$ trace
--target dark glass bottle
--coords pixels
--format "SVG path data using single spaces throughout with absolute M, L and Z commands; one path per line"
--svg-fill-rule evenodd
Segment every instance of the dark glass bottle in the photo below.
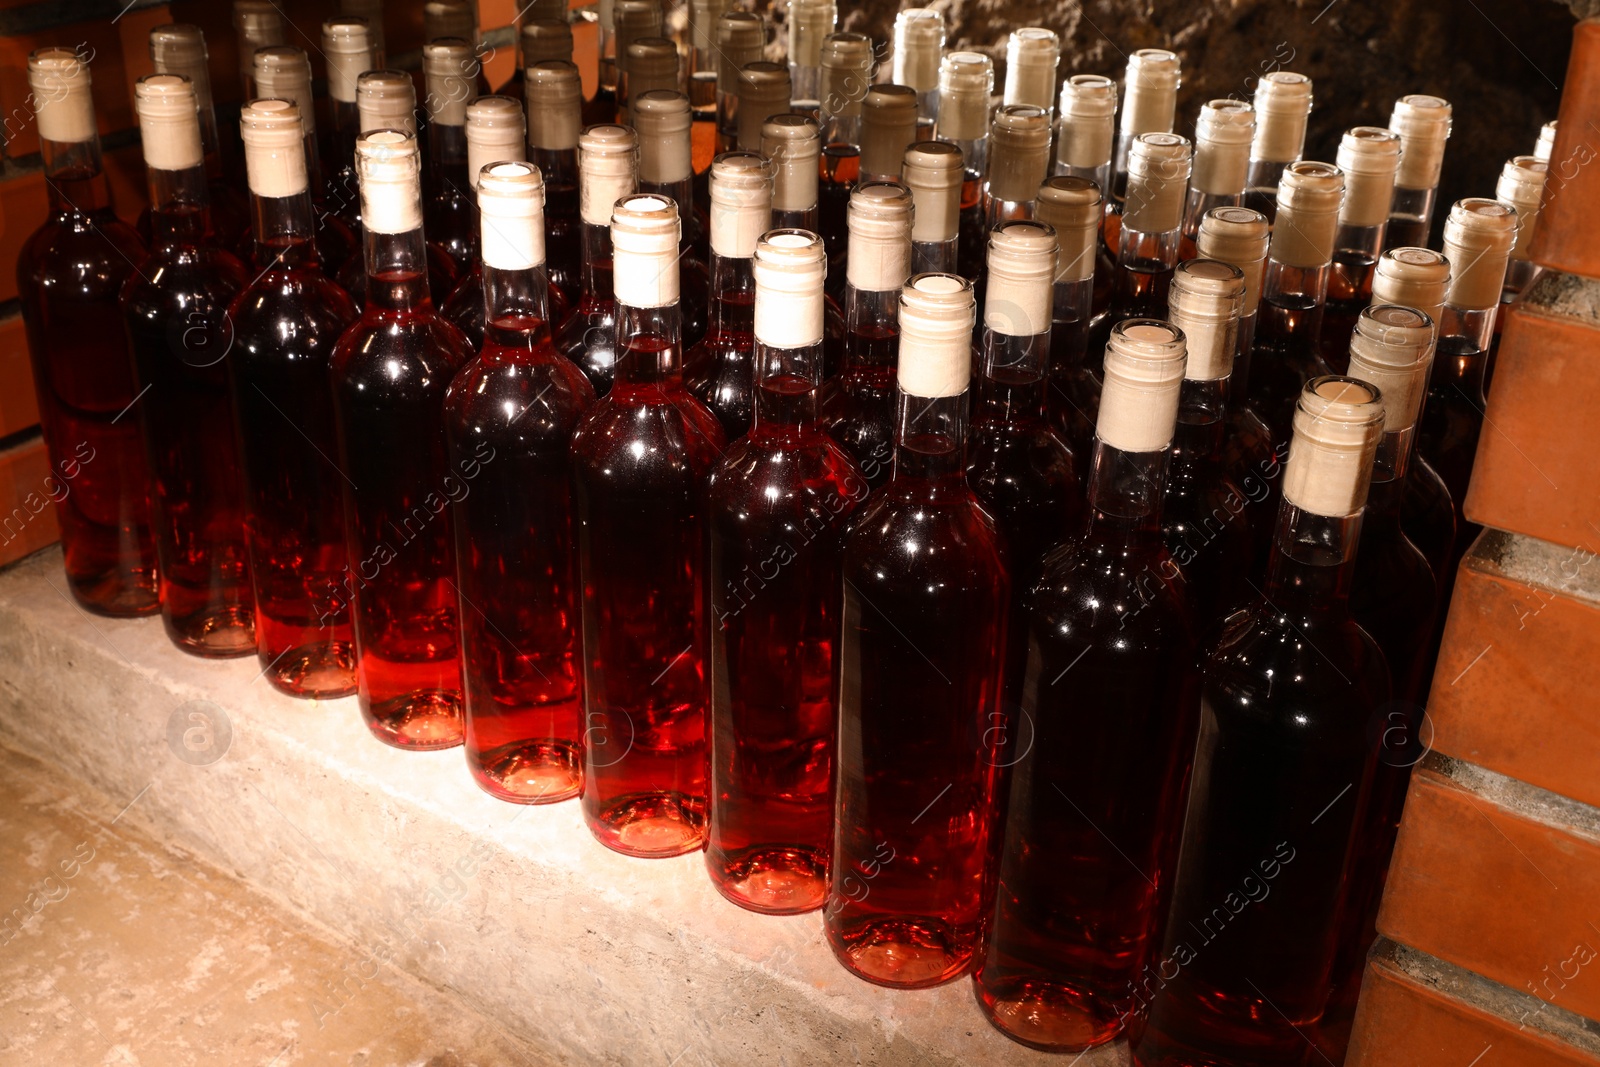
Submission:
M 1091 352 L 1088 345 L 1103 198 L 1102 190 L 1090 179 L 1073 175 L 1059 175 L 1046 180 L 1038 192 L 1037 218 L 1056 229 L 1059 252 L 1052 299 L 1047 407 L 1052 423 L 1060 430 L 1070 446 L 1080 483 L 1086 481 L 1100 394 L 1100 361 L 1103 351 Z
M 536 166 L 518 161 L 486 165 L 479 177 L 483 290 L 487 322 L 482 350 L 457 373 L 444 397 L 445 431 L 450 469 L 469 468 L 486 445 L 494 454 L 466 493 L 452 500 L 464 699 L 464 737 L 469 770 L 481 788 L 502 800 L 547 804 L 578 795 L 582 787 L 582 696 L 579 639 L 580 593 L 570 475 L 571 441 L 579 421 L 594 401 L 594 391 L 580 370 L 551 346 L 543 262 L 542 178 Z
M 493 445 L 483 441 L 468 460 L 449 466 L 445 444 L 443 395 L 468 354 L 458 330 L 438 316 L 430 299 L 416 141 L 409 133 L 379 129 L 363 136 L 356 149 L 362 189 L 367 297 L 361 316 L 338 341 L 331 370 L 341 462 L 347 476 L 344 491 L 346 536 L 350 565 L 340 595 L 352 602 L 357 649 L 360 707 L 369 730 L 388 745 L 415 750 L 453 747 L 462 742 L 461 677 L 457 641 L 457 599 L 449 501 L 472 492 L 472 483 L 496 457 Z
M 479 64 L 469 40 L 447 37 L 429 41 L 423 48 L 423 65 L 425 74 L 428 151 L 428 174 L 425 182 L 424 225 L 430 241 L 442 248 L 454 261 L 458 274 L 464 274 L 477 259 L 479 234 L 473 184 L 469 175 L 466 117 L 467 107 L 476 99 Z M 449 292 L 440 293 L 441 304 Z
M 1360 125 L 1344 133 L 1338 150 L 1337 165 L 1345 174 L 1346 186 L 1336 231 L 1318 352 L 1323 363 L 1338 373 L 1345 372 L 1352 338 L 1362 311 L 1372 303 L 1373 280 L 1381 251 L 1394 185 L 1394 174 L 1399 161 L 1400 137 L 1385 128 Z
M 595 837 L 614 850 L 644 858 L 677 855 L 703 847 L 707 799 L 706 738 L 709 680 L 704 669 L 711 621 L 705 605 L 706 482 L 726 443 L 716 418 L 683 387 L 676 269 L 679 233 L 676 205 L 670 198 L 636 193 L 616 201 L 612 226 L 621 353 L 612 388 L 581 422 L 572 446 L 583 606 L 584 689 L 586 702 L 584 817 Z
M 1350 880 L 1376 760 L 1367 725 L 1391 695 L 1387 667 L 1375 643 L 1350 616 L 1349 598 L 1367 484 L 1384 413 L 1376 390 L 1353 379 L 1328 376 L 1309 381 L 1297 414 L 1265 589 L 1254 605 L 1234 615 L 1203 666 L 1199 737 L 1163 948 L 1126 987 L 1125 1010 L 1134 1021 L 1133 1060 L 1140 1067 L 1224 1063 L 1299 1065 L 1308 1062 L 1307 1032 L 1324 1017 L 1349 898 Z
M 324 700 L 356 692 L 355 653 L 348 602 L 337 593 L 348 567 L 342 509 L 343 471 L 334 463 L 337 441 L 328 375 L 333 348 L 357 314 L 351 298 L 322 272 L 315 243 L 316 234 L 299 107 L 276 98 L 247 103 L 241 114 L 241 131 L 250 175 L 255 222 L 253 240 L 265 261 L 263 270 L 234 300 L 230 312 L 235 338 L 227 369 L 239 430 L 245 501 L 245 532 L 256 605 L 256 649 L 267 682 L 290 695 Z
M 236 340 L 227 306 L 248 280 L 244 265 L 218 245 L 209 223 L 208 191 L 192 84 L 178 75 L 149 75 L 139 81 L 136 95 L 151 195 L 153 243 L 149 255 L 125 284 L 121 297 L 141 400 L 137 406 L 152 482 L 154 528 L 160 565 L 162 613 L 168 635 L 181 649 L 201 656 L 238 656 L 254 653 L 253 604 L 245 543 L 244 510 L 235 420 L 229 401 L 224 361 Z
M 856 515 L 845 541 L 834 842 L 824 928 L 828 943 L 843 966 L 870 982 L 901 988 L 923 988 L 964 974 L 978 953 L 989 903 L 1001 758 L 1000 718 L 1009 584 L 998 531 L 964 478 L 970 343 L 974 314 L 971 284 L 954 275 L 926 274 L 913 279 L 903 290 L 893 473 Z
M 851 454 L 872 486 L 884 485 L 890 475 L 894 421 L 894 377 L 899 336 L 898 307 L 900 288 L 909 276 L 913 199 L 910 191 L 898 183 L 875 182 L 859 185 L 850 200 L 850 241 L 856 248 L 843 295 L 846 352 L 838 375 L 824 384 L 822 415 L 831 436 Z
M 617 125 L 599 125 L 583 130 L 578 142 L 582 260 L 580 300 L 555 337 L 556 349 L 583 369 L 599 397 L 610 391 L 621 351 L 618 340 L 618 309 L 613 288 L 613 254 L 610 224 L 612 205 L 619 199 L 634 192 L 637 182 L 637 135 L 631 128 Z
M 134 230 L 116 218 L 101 160 L 87 63 L 65 48 L 43 48 L 29 56 L 29 84 L 35 100 L 50 208 L 46 222 L 22 245 L 16 276 L 42 428 L 53 475 L 46 488 L 56 505 L 68 587 L 77 603 L 94 613 L 115 616 L 146 616 L 159 610 L 157 555 L 153 538 L 148 468 L 134 407 L 140 393 L 130 361 L 118 295 L 147 252 Z
M 542 169 L 546 193 L 546 251 L 549 280 L 553 292 L 559 292 L 566 308 L 575 309 L 581 296 L 582 224 L 579 215 L 579 185 L 578 147 L 581 130 L 582 89 L 577 68 L 572 62 L 548 60 L 530 66 L 526 72 L 526 112 L 530 160 Z M 551 320 L 558 332 L 566 321 L 564 315 Z
M 735 442 L 712 474 L 709 490 L 710 686 L 710 799 L 706 862 L 713 881 L 724 896 L 745 908 L 771 914 L 795 914 L 821 906 L 826 891 L 832 834 L 836 704 L 835 673 L 842 594 L 840 563 L 845 528 L 869 490 L 853 460 L 822 429 L 818 401 L 822 364 L 825 252 L 819 237 L 804 230 L 769 231 L 755 250 L 756 317 L 754 421 L 748 435 Z
M 1051 553 L 1029 597 L 1023 634 L 1029 653 L 1014 751 L 996 897 L 984 954 L 974 979 L 979 1004 L 992 1023 L 1016 1041 L 1050 1051 L 1076 1051 L 1106 1042 L 1123 1031 L 1125 990 L 1148 960 L 1161 920 L 1195 734 L 1197 677 L 1192 611 L 1160 526 L 1163 490 L 1184 365 L 1184 335 L 1157 320 L 1128 320 L 1114 329 L 1105 360 L 1105 382 L 1089 490 L 1090 518 L 1085 532 Z

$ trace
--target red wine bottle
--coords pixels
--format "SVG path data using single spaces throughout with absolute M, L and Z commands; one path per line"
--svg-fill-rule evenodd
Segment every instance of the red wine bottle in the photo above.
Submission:
M 1185 205 L 1180 258 L 1189 259 L 1198 254 L 1195 245 L 1202 218 L 1212 209 L 1240 206 L 1248 181 L 1250 147 L 1256 130 L 1256 114 L 1250 103 L 1230 98 L 1213 99 L 1202 106 L 1196 124 L 1193 168 Z
M 1279 194 L 1283 176 L 1289 165 L 1302 158 L 1308 120 L 1312 105 L 1312 80 L 1305 75 L 1276 68 L 1263 74 L 1256 83 L 1253 105 L 1257 120 L 1250 151 L 1249 170 L 1244 205 L 1259 211 L 1276 224 L 1276 211 L 1282 206 Z
M 1153 48 L 1137 49 L 1128 57 L 1110 187 L 1104 190 L 1108 199 L 1107 227 L 1104 236 L 1109 248 L 1116 249 L 1118 237 L 1113 220 L 1119 222 L 1126 196 L 1127 182 L 1134 141 L 1143 133 L 1172 133 L 1174 126 L 1177 93 L 1181 78 L 1180 59 L 1174 52 Z
M 422 49 L 426 89 L 425 104 L 428 145 L 424 209 L 425 230 L 431 240 L 449 254 L 460 273 L 466 272 L 476 260 L 478 249 L 478 223 L 468 165 L 466 110 L 477 97 L 476 83 L 480 65 L 469 40 L 453 37 L 431 39 Z M 441 305 L 450 293 L 444 291 L 438 295 Z
M 1065 79 L 1061 87 L 1057 111 L 1056 152 L 1053 175 L 1080 178 L 1093 182 L 1104 200 L 1111 185 L 1112 161 L 1116 139 L 1117 88 L 1115 81 L 1102 75 L 1076 74 Z
M 916 92 L 908 86 L 895 84 L 871 85 L 862 101 L 861 128 L 861 166 L 862 180 L 879 180 L 896 181 L 901 180 L 905 150 L 916 141 L 918 99 Z
M 212 95 L 207 47 L 201 27 L 186 23 L 173 23 L 152 28 L 149 38 L 149 53 L 155 72 L 187 77 L 194 88 L 200 119 L 201 139 L 211 205 L 212 227 L 220 246 L 232 249 L 241 237 L 248 238 L 251 216 L 243 179 L 242 155 L 237 152 L 237 143 L 230 144 L 229 156 L 225 159 Z M 140 221 L 142 231 L 148 232 L 150 221 L 147 209 Z
M 321 48 L 327 71 L 328 112 L 331 120 L 322 155 L 328 164 L 326 190 L 328 209 L 352 229 L 360 225 L 359 184 L 355 167 L 355 146 L 361 132 L 361 117 L 358 102 L 358 80 L 362 74 L 377 67 L 374 56 L 373 29 L 365 18 L 339 17 L 323 22 Z
M 1396 100 L 1389 121 L 1389 129 L 1401 137 L 1401 154 L 1384 242 L 1385 250 L 1406 247 L 1426 247 L 1429 242 L 1444 153 L 1452 124 L 1452 105 L 1440 97 L 1413 93 Z
M 1362 311 L 1372 302 L 1372 282 L 1382 248 L 1400 149 L 1400 140 L 1397 134 L 1379 127 L 1359 126 L 1345 132 L 1338 149 L 1337 164 L 1346 176 L 1346 187 L 1336 232 L 1319 351 L 1323 363 L 1343 374 L 1349 357 L 1351 339 Z
M 818 204 L 820 137 L 816 120 L 804 115 L 784 114 L 769 118 L 763 126 L 761 153 L 772 162 L 774 177 L 772 228 L 804 229 L 813 232 L 818 231 Z
M 157 555 L 152 531 L 149 474 L 134 407 L 139 394 L 117 297 L 147 251 L 133 228 L 117 219 L 101 161 L 88 64 L 71 50 L 49 47 L 29 55 L 28 76 L 37 118 L 51 213 L 22 247 L 16 273 L 42 430 L 53 476 L 46 486 L 56 504 L 68 588 L 76 602 L 93 613 L 114 616 L 151 615 L 159 610 Z
M 687 96 L 674 90 L 654 90 L 641 93 L 630 106 L 630 119 L 639 137 L 638 171 L 640 191 L 670 198 L 677 204 L 682 231 L 679 262 L 680 312 L 685 346 L 695 345 L 706 335 L 710 299 L 709 250 L 706 225 L 695 206 L 691 132 L 693 116 Z
M 946 142 L 920 141 L 910 145 L 903 154 L 902 179 L 913 195 L 914 209 L 912 228 L 912 273 L 940 272 L 957 273 L 961 197 L 964 175 L 963 155 L 959 147 Z
M 1080 483 L 1086 480 L 1101 387 L 1097 354 L 1092 356 L 1088 348 L 1104 193 L 1091 179 L 1076 175 L 1058 175 L 1047 180 L 1039 190 L 1036 217 L 1056 230 L 1059 251 L 1052 300 L 1047 410 L 1072 450 Z
M 579 178 L 578 147 L 582 124 L 582 90 L 577 67 L 569 61 L 546 60 L 528 67 L 525 97 L 528 140 L 528 158 L 542 169 L 546 193 L 547 265 L 552 289 L 561 294 L 569 316 L 580 300 L 582 267 L 582 222 L 579 216 Z M 558 333 L 565 322 L 565 315 L 552 321 Z
M 829 253 L 830 292 L 837 293 L 845 275 L 849 246 L 849 208 L 853 200 L 853 191 L 861 180 L 861 105 L 872 81 L 872 40 L 864 34 L 851 32 L 830 33 L 823 41 L 819 52 L 820 88 L 818 116 L 821 142 L 819 198 L 820 230 Z
M 631 128 L 614 125 L 599 125 L 586 128 L 578 139 L 581 263 L 581 295 L 578 303 L 561 327 L 555 339 L 556 348 L 585 371 L 598 396 L 605 396 L 610 390 L 623 349 L 618 338 L 618 309 L 613 289 L 612 206 L 619 199 L 636 191 L 638 136 Z
M 912 88 L 918 99 L 918 122 L 916 140 L 925 140 L 931 137 L 939 115 L 939 68 L 947 37 L 945 18 L 941 12 L 927 8 L 902 9 L 896 16 L 893 32 L 891 82 Z
M 1038 189 L 1048 175 L 1051 128 L 1049 110 L 1031 105 L 1002 105 L 994 114 L 988 140 L 988 160 L 983 189 L 984 220 L 990 230 L 1004 221 L 1033 219 L 1036 208 Z
M 522 100 L 526 92 L 528 69 L 546 61 L 572 62 L 574 57 L 574 36 L 566 4 L 560 0 L 553 2 L 530 4 L 522 13 L 515 68 L 511 76 L 494 91 L 498 94 Z
M 986 227 L 983 192 L 988 156 L 990 106 L 994 88 L 994 63 L 988 55 L 972 51 L 948 52 L 941 60 L 939 70 L 939 106 L 935 134 L 937 140 L 956 145 L 963 154 L 963 170 L 958 231 L 958 273 L 976 283 L 981 278 L 986 251 Z

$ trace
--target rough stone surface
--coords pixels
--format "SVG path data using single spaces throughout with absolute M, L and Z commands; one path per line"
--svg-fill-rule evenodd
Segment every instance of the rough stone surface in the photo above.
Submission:
M 727 904 L 713 889 L 698 855 L 652 862 L 612 854 L 591 839 L 574 803 L 538 808 L 510 806 L 486 796 L 469 780 L 461 752 L 403 753 L 376 742 L 363 728 L 353 699 L 317 704 L 278 696 L 260 679 L 256 660 L 204 661 L 180 653 L 165 639 L 158 620 L 93 620 L 66 600 L 59 552 L 51 548 L 0 574 L 0 741 L 58 765 L 113 798 L 140 798 L 132 810 L 165 838 L 176 841 L 349 939 L 357 958 L 384 961 L 441 986 L 562 1064 L 746 1064 L 972 1067 L 1063 1063 L 1005 1040 L 983 1020 L 965 980 L 927 991 L 898 992 L 867 985 L 842 970 L 821 940 L 820 917 L 764 918 Z M 1081 1057 L 1078 1067 L 1125 1064 L 1125 1051 L 1109 1047 Z M 214 763 L 190 763 L 220 748 L 224 721 L 232 738 Z

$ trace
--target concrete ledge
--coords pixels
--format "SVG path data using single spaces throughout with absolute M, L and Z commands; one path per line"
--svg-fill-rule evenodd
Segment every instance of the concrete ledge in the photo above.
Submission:
M 50 548 L 0 574 L 0 738 L 129 803 L 127 814 L 352 940 L 348 983 L 308 996 L 306 1024 L 361 993 L 361 977 L 385 960 L 455 994 L 564 1064 L 689 1064 L 1061 1065 L 1063 1060 L 1017 1046 L 994 1031 L 976 1008 L 968 980 L 920 993 L 891 991 L 864 984 L 839 968 L 821 938 L 820 917 L 764 918 L 728 905 L 712 888 L 699 855 L 645 862 L 612 854 L 591 839 L 574 804 L 528 809 L 497 802 L 471 784 L 459 751 L 402 754 L 370 738 L 351 699 L 318 705 L 282 697 L 260 679 L 255 658 L 216 662 L 188 657 L 167 643 L 158 620 L 115 621 L 89 617 L 67 600 L 59 552 Z M 1126 1053 L 1117 1045 L 1081 1057 L 1079 1067 L 1126 1064 Z

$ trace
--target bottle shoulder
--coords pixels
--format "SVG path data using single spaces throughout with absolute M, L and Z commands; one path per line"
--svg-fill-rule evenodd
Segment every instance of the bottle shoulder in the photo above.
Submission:
M 581 370 L 546 346 L 535 358 L 514 361 L 494 359 L 484 351 L 468 360 L 456 373 L 444 395 L 448 423 L 454 432 L 532 444 L 560 440 L 564 445 L 576 430 L 585 412 L 595 403 L 595 392 Z
M 707 492 L 714 514 L 732 529 L 798 523 L 819 517 L 830 522 L 847 519 L 866 499 L 870 488 L 849 455 L 825 434 L 816 431 L 797 443 L 776 443 L 745 437 L 733 443 L 712 472 Z
M 873 492 L 851 522 L 846 537 L 846 553 L 854 572 L 925 576 L 930 585 L 945 582 L 974 583 L 993 582 L 1010 583 L 997 524 L 978 498 L 958 477 L 949 479 L 931 494 L 920 480 L 894 478 Z
M 1263 597 L 1226 620 L 1216 644 L 1206 655 L 1204 670 L 1208 702 L 1246 716 L 1328 718 L 1337 719 L 1363 707 L 1374 707 L 1390 699 L 1389 672 L 1382 652 L 1368 633 L 1347 613 L 1331 614 L 1320 619 L 1310 618 L 1292 619 L 1269 605 Z
M 667 479 L 690 478 L 702 484 L 725 451 L 726 441 L 719 423 L 706 407 L 685 390 L 680 381 L 647 385 L 617 384 L 584 415 L 573 438 L 575 465 L 582 474 L 605 481 L 649 479 L 652 475 Z
M 46 286 L 61 286 L 83 292 L 116 294 L 125 281 L 148 255 L 146 245 L 133 228 L 120 220 L 108 209 L 94 212 L 55 212 L 25 240 L 17 261 L 18 289 L 26 296 L 29 290 Z
M 417 307 L 400 311 L 385 310 L 369 302 L 355 321 L 341 335 L 334 349 L 332 370 L 336 384 L 348 392 L 400 397 L 415 392 L 441 395 L 467 357 L 466 344 L 459 330 L 439 317 L 427 300 Z
M 343 288 L 316 268 L 271 269 L 261 274 L 235 296 L 229 311 L 239 340 L 267 352 L 331 346 L 359 316 L 354 302 Z

